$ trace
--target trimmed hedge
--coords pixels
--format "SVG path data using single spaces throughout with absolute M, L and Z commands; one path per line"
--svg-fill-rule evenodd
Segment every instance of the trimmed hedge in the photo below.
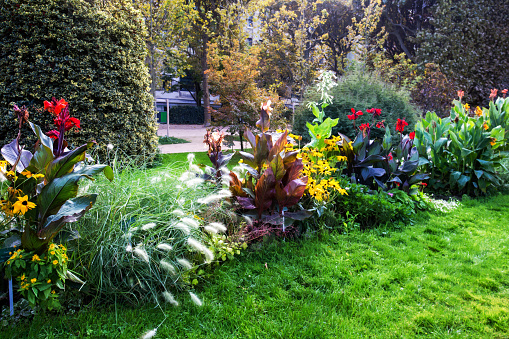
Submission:
M 351 113 L 351 108 L 365 112 L 356 121 L 357 127 L 364 123 L 371 123 L 371 114 L 366 113 L 366 109 L 375 108 L 380 108 L 383 114 L 377 120 L 385 120 L 385 125 L 389 126 L 395 136 L 395 125 L 398 118 L 406 120 L 410 125 L 405 128 L 405 132 L 413 131 L 415 123 L 418 121 L 419 113 L 418 109 L 410 103 L 410 98 L 408 93 L 397 89 L 393 86 L 384 82 L 372 73 L 362 73 L 358 70 L 344 76 L 332 90 L 330 94 L 334 96 L 332 104 L 325 108 L 326 117 L 339 118 L 338 125 L 333 128 L 333 136 L 339 132 L 353 139 L 359 131 L 354 130 L 352 122 L 346 116 Z M 296 111 L 293 129 L 293 133 L 303 136 L 304 140 L 309 141 L 309 134 L 306 125 L 307 121 L 312 122 L 315 117 L 307 106 L 308 101 L 320 102 L 320 96 L 314 87 L 305 94 L 303 102 Z M 384 131 L 376 128 L 372 128 L 371 137 L 383 137 Z
M 46 131 L 52 129 L 52 115 L 39 109 L 45 100 L 64 98 L 69 102 L 71 114 L 81 120 L 82 129 L 69 135 L 70 145 L 78 145 L 91 140 L 97 141 L 99 155 L 106 152 L 106 145 L 110 143 L 122 151 L 116 154 L 135 155 L 145 155 L 144 161 L 152 159 L 157 149 L 156 124 L 152 98 L 148 91 L 149 77 L 145 62 L 145 29 L 141 16 L 132 6 L 132 1 L 112 0 L 105 4 L 101 1 L 67 0 L 0 0 L 0 113 L 0 143 L 4 144 L 16 137 L 16 127 L 11 102 L 27 106 L 31 114 L 30 120 L 38 124 Z M 34 133 L 26 130 L 23 136 L 28 137 Z

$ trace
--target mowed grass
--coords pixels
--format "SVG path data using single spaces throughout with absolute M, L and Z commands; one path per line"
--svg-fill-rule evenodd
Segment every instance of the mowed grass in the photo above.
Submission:
M 401 230 L 384 229 L 365 232 L 315 234 L 296 241 L 278 241 L 269 243 L 257 250 L 246 251 L 241 257 L 218 268 L 212 280 L 199 285 L 196 293 L 204 300 L 204 306 L 198 307 L 191 302 L 186 292 L 176 296 L 180 303 L 178 308 L 167 307 L 162 311 L 150 305 L 135 308 L 117 304 L 102 308 L 84 308 L 73 314 L 37 315 L 30 324 L 2 327 L 2 338 L 135 338 L 164 321 L 158 330 L 157 338 L 408 338 L 416 337 L 437 338 L 451 337 L 464 338 L 508 338 L 509 332 L 509 194 L 479 201 L 471 199 L 449 214 L 424 214 L 416 223 Z
M 160 166 L 157 167 L 162 167 L 170 165 L 171 167 L 178 168 L 186 169 L 189 167 L 188 158 L 189 153 L 176 153 L 172 154 L 161 154 Z M 207 152 L 193 152 L 194 156 L 193 164 L 211 166 L 213 165 L 208 157 Z M 230 169 L 237 165 L 241 157 L 237 151 L 236 153 L 229 162 L 228 167 Z M 233 151 L 229 150 L 225 150 L 223 154 L 229 154 Z

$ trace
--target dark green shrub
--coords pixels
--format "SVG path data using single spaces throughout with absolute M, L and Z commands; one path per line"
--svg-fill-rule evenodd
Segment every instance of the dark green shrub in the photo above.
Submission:
M 31 114 L 30 119 L 44 130 L 50 130 L 52 119 L 51 115 L 38 111 L 43 105 L 43 101 L 53 97 L 64 98 L 69 102 L 72 115 L 80 119 L 82 129 L 77 133 L 69 134 L 70 145 L 79 145 L 91 140 L 97 141 L 100 155 L 106 153 L 106 145 L 111 143 L 121 150 L 118 154 L 135 155 L 146 154 L 145 160 L 153 158 L 157 148 L 156 126 L 152 98 L 148 92 L 149 82 L 148 72 L 144 62 L 145 56 L 144 25 L 139 13 L 134 10 L 130 1 L 118 0 L 108 2 L 72 0 L 0 0 L 0 85 L 0 144 L 9 143 L 16 135 L 11 102 L 27 106 Z M 24 135 L 32 134 L 27 130 Z
M 419 113 L 416 107 L 410 104 L 408 93 L 398 90 L 389 84 L 385 83 L 372 73 L 362 73 L 358 71 L 353 71 L 345 76 L 339 81 L 337 86 L 332 89 L 330 94 L 334 97 L 331 105 L 325 108 L 325 115 L 332 119 L 339 118 L 339 124 L 332 129 L 333 136 L 341 133 L 353 139 L 358 133 L 353 126 L 352 121 L 348 120 L 347 115 L 351 113 L 350 109 L 361 110 L 365 113 L 356 120 L 356 126 L 366 123 L 371 123 L 372 114 L 367 114 L 364 110 L 372 108 L 381 108 L 382 114 L 379 120 L 385 120 L 385 125 L 389 125 L 395 136 L 395 125 L 398 118 L 406 120 L 410 125 L 405 128 L 405 132 L 413 131 L 414 125 L 417 121 Z M 307 106 L 308 101 L 321 102 L 315 87 L 306 93 L 302 104 L 296 111 L 293 129 L 293 133 L 303 136 L 304 140 L 310 141 L 306 121 L 312 122 L 314 118 L 311 110 Z M 382 138 L 384 133 L 383 129 L 372 128 L 372 138 Z

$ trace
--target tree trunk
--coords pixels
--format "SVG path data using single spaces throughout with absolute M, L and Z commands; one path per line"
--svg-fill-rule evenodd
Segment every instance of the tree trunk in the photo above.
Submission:
M 205 72 L 208 68 L 207 58 L 208 56 L 207 48 L 208 38 L 209 38 L 207 34 L 203 34 L 203 48 L 201 61 L 201 65 L 203 77 L 203 84 L 202 88 L 203 92 L 204 119 L 204 126 L 207 127 L 211 125 L 210 102 L 210 95 L 209 91 L 208 74 Z

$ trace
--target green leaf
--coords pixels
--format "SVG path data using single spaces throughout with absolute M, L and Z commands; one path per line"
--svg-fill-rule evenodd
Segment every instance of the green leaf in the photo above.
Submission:
M 77 148 L 68 153 L 64 156 L 59 157 L 53 160 L 48 166 L 46 173 L 46 179 L 48 182 L 56 178 L 61 177 L 66 174 L 71 173 L 76 163 L 84 160 L 86 151 L 94 145 L 90 142 Z
M 278 153 L 275 158 L 271 161 L 270 166 L 275 177 L 276 182 L 280 181 L 282 179 L 286 172 L 284 167 L 283 158 Z
M 39 238 L 49 241 L 61 230 L 65 223 L 74 222 L 78 220 L 91 208 L 97 197 L 97 194 L 91 194 L 82 196 L 68 200 L 63 204 L 57 214 L 48 217 L 42 229 L 38 233 Z

